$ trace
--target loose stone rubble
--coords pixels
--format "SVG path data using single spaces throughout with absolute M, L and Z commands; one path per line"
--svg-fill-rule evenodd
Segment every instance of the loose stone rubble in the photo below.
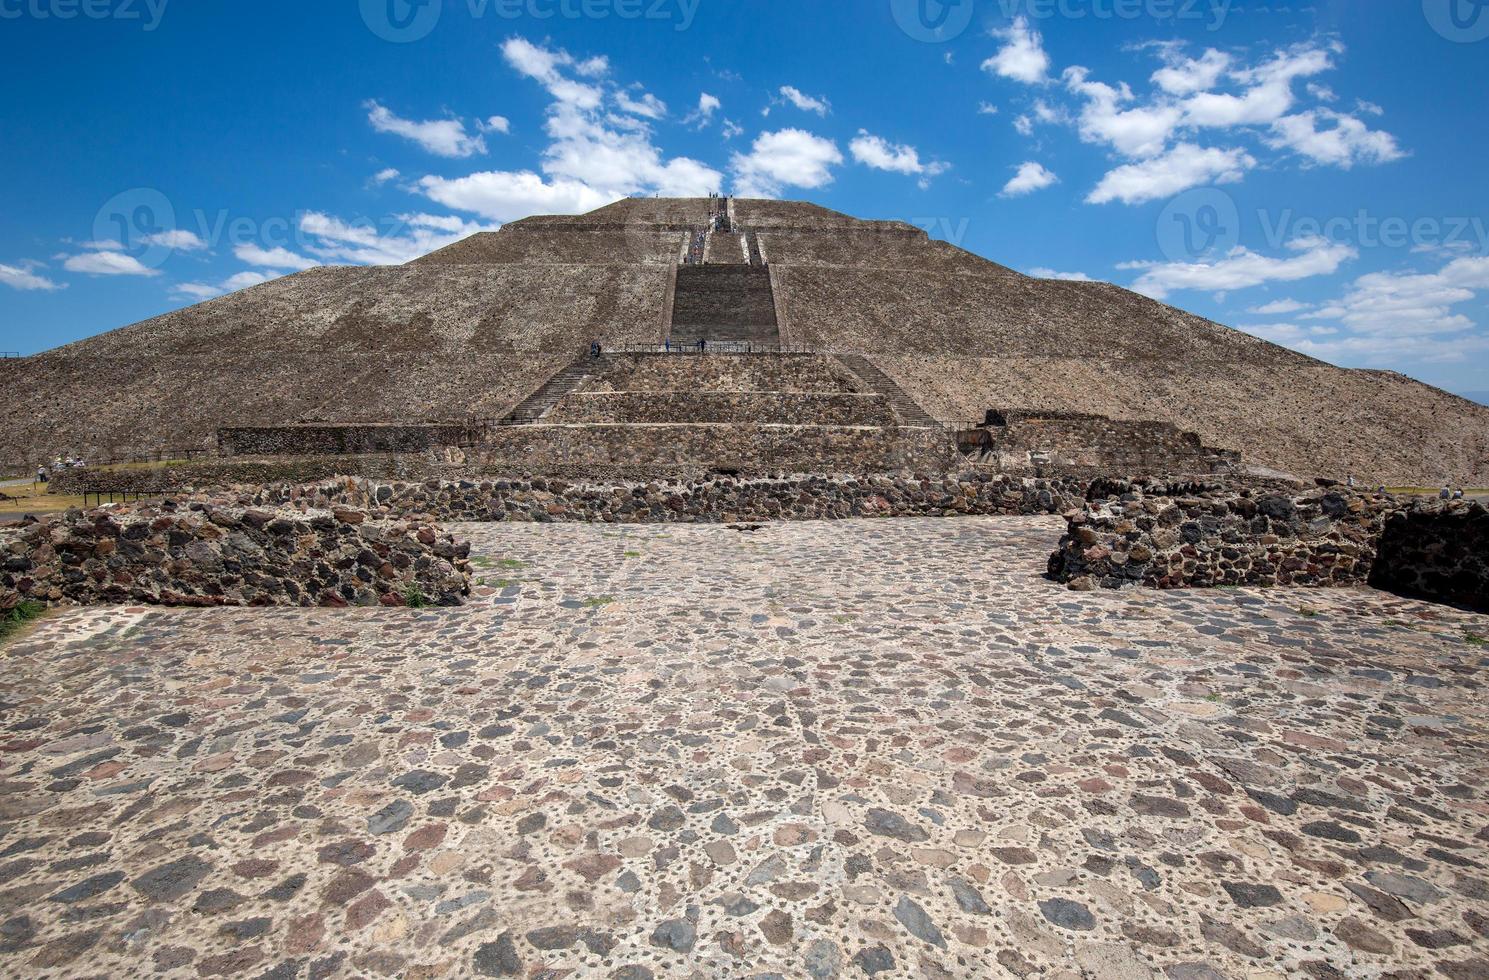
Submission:
M 133 509 L 70 511 L 63 517 L 0 530 L 0 595 L 51 603 L 139 603 L 186 606 L 458 604 L 469 591 L 468 543 L 460 543 L 433 526 L 417 522 L 369 522 L 365 512 L 345 508 L 323 511 L 224 507 L 200 502 L 182 506 L 167 502 Z
M 34 977 L 714 977 L 1389 978 L 1469 978 L 1489 975 L 1489 736 L 1481 709 L 1489 618 L 1360 588 L 1069 592 L 1039 574 L 1064 525 L 1052 517 L 718 525 L 494 524 L 455 528 L 473 541 L 473 601 L 456 609 L 77 609 L 55 613 L 5 648 L 0 704 L 0 975 Z

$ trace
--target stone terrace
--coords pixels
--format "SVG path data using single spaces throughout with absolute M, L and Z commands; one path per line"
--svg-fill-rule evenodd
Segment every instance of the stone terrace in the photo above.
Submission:
M 7 648 L 0 688 L 0 975 L 42 977 L 309 976 L 884 977 L 1046 976 L 1072 978 L 1483 977 L 1489 969 L 1489 807 L 1481 681 L 1489 619 L 1365 590 L 1070 594 L 1038 575 L 1062 528 L 1057 520 L 991 518 L 726 527 L 467 526 L 484 581 L 472 606 L 451 610 L 76 610 L 55 615 Z

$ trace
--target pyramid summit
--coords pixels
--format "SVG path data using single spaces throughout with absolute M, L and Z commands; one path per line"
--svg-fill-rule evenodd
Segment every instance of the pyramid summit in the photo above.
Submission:
M 311 425 L 396 426 L 503 421 L 550 423 L 508 440 L 512 460 L 528 462 L 557 427 L 587 451 L 564 451 L 567 461 L 647 461 L 650 449 L 617 443 L 616 426 L 668 425 L 665 465 L 728 463 L 719 446 L 732 441 L 742 457 L 810 469 L 818 445 L 802 434 L 833 429 L 821 469 L 866 453 L 870 468 L 923 464 L 937 455 L 923 433 L 912 453 L 903 441 L 908 429 L 963 431 L 998 417 L 1108 420 L 1116 431 L 1143 422 L 1193 435 L 1195 444 L 1270 471 L 1402 485 L 1489 484 L 1489 409 L 1393 373 L 1338 368 L 1107 283 L 1038 280 L 940 241 L 906 223 L 862 220 L 804 202 L 712 198 L 624 200 L 584 215 L 528 217 L 400 266 L 316 268 L 0 366 L 11 421 L 0 434 L 0 465 L 17 470 L 60 455 L 113 458 L 219 448 L 219 430 L 282 430 L 281 449 Z M 770 355 L 773 366 L 639 367 L 618 357 L 677 350 Z M 899 442 L 872 447 L 864 430 L 893 429 Z M 688 426 L 754 427 L 704 438 Z M 589 352 L 609 359 L 584 367 Z

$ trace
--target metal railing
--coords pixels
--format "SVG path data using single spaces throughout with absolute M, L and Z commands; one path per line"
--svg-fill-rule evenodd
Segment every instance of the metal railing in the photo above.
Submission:
M 14 352 L 0 351 L 0 360 L 20 359 L 24 356 L 18 352 Z
M 607 354 L 727 355 L 748 354 L 816 354 L 820 352 L 817 348 L 801 345 L 770 344 L 740 341 L 695 341 L 690 342 L 666 342 L 659 344 L 646 344 L 632 343 L 610 344 L 604 343 L 600 344 L 600 353 Z
M 155 463 L 182 460 L 193 460 L 214 455 L 213 451 L 202 447 L 170 447 L 146 454 L 112 457 L 86 461 L 85 466 L 92 468 L 141 463 Z
M 120 503 L 137 502 L 143 499 L 167 496 L 167 491 L 159 490 L 126 491 L 110 490 L 83 490 L 81 494 L 83 501 L 83 506 L 87 508 L 90 497 L 95 499 L 99 507 L 103 505 L 105 495 L 108 499 L 108 503 Z

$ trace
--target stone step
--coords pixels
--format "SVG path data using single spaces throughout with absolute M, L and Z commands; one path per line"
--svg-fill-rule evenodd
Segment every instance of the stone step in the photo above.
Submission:
M 894 381 L 867 358 L 861 355 L 841 354 L 837 358 L 872 390 L 886 398 L 905 424 L 912 426 L 939 426 L 938 422 L 900 388 Z
M 587 354 L 557 373 L 535 392 L 513 409 L 503 420 L 503 424 L 512 425 L 531 424 L 539 420 L 553 408 L 562 398 L 578 389 L 588 378 L 609 365 L 609 355 L 594 356 Z

